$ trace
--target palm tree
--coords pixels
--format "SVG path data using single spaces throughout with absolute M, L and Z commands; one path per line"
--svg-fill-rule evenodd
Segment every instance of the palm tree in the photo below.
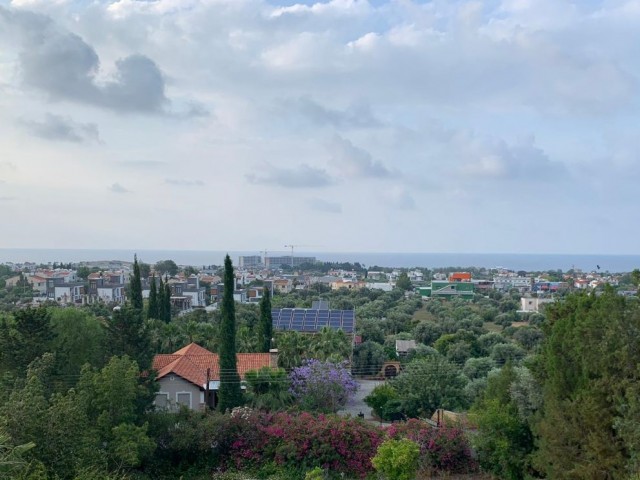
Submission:
M 308 345 L 307 338 L 301 334 L 295 331 L 288 331 L 280 334 L 276 337 L 276 345 L 278 349 L 278 360 L 279 366 L 288 370 L 300 365 L 306 356 Z
M 342 330 L 336 330 L 329 327 L 323 327 L 319 334 L 314 337 L 311 343 L 309 351 L 312 357 L 322 361 L 330 360 L 335 361 L 342 361 L 348 359 L 351 354 L 351 345 L 349 339 Z

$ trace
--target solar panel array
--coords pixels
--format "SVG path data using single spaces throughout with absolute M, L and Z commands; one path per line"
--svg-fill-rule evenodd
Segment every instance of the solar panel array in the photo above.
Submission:
M 277 330 L 290 330 L 313 333 L 319 331 L 324 327 L 329 327 L 336 330 L 340 329 L 347 333 L 353 333 L 355 325 L 355 314 L 354 310 L 329 310 L 292 308 L 272 309 L 273 327 Z

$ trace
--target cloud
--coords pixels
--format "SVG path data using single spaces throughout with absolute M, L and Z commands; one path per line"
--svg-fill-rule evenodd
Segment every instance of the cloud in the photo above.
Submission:
M 74 121 L 69 117 L 65 117 L 49 113 L 47 113 L 43 121 L 22 120 L 20 123 L 29 131 L 34 135 L 49 140 L 66 141 L 75 143 L 96 142 L 100 142 L 99 132 L 96 124 L 92 123 L 79 123 Z
M 383 197 L 385 200 L 386 205 L 399 210 L 414 210 L 416 207 L 416 202 L 412 196 L 405 188 L 397 186 L 383 193 Z
M 293 100 L 289 100 L 285 102 L 286 106 L 309 120 L 316 125 L 325 126 L 327 125 L 339 128 L 341 127 L 354 128 L 369 128 L 382 126 L 382 123 L 374 116 L 368 103 L 364 103 L 354 104 L 343 110 L 327 108 L 318 103 L 311 98 L 306 96 Z
M 373 160 L 371 154 L 365 150 L 354 145 L 348 140 L 336 134 L 329 145 L 331 156 L 330 163 L 336 168 L 345 176 L 349 178 L 388 178 L 398 175 L 385 167 L 381 162 Z
M 179 186 L 191 187 L 196 186 L 200 187 L 205 185 L 203 181 L 199 180 L 172 179 L 165 179 L 165 183 L 170 185 Z
M 481 177 L 500 180 L 535 180 L 548 179 L 559 180 L 567 173 L 566 168 L 562 163 L 551 160 L 547 154 L 536 145 L 534 137 L 528 137 L 512 145 L 502 140 L 482 143 L 472 142 L 468 145 L 469 153 L 472 157 L 462 164 L 459 170 L 462 175 L 473 177 Z
M 161 113 L 168 102 L 165 93 L 165 83 L 162 73 L 153 60 L 141 54 L 129 55 L 116 61 L 114 74 L 105 81 L 97 81 L 100 68 L 100 60 L 95 50 L 79 36 L 61 29 L 48 16 L 21 10 L 10 10 L 0 7 L 0 27 L 4 24 L 15 29 L 22 38 L 22 47 L 19 54 L 19 62 L 22 78 L 25 84 L 45 93 L 53 100 L 65 100 L 93 105 L 123 113 Z
M 316 188 L 329 186 L 335 182 L 333 180 L 325 170 L 312 167 L 305 164 L 300 165 L 294 168 L 283 168 L 277 167 L 267 164 L 260 173 L 245 174 L 245 178 L 252 184 L 271 185 L 287 188 Z
M 342 207 L 340 203 L 328 201 L 320 198 L 310 198 L 307 203 L 311 209 L 323 212 L 332 213 L 342 213 Z
M 155 168 L 166 164 L 166 162 L 159 161 L 153 160 L 130 160 L 126 161 L 119 161 L 115 163 L 121 167 L 130 168 Z
M 11 202 L 17 199 L 15 198 L 17 197 L 10 196 L 0 196 L 0 202 Z
M 120 184 L 118 183 L 114 183 L 108 188 L 111 192 L 119 194 L 130 193 L 131 193 L 131 191 L 127 189 Z
M 14 163 L 7 161 L 0 161 L 0 171 L 6 171 L 4 172 L 11 171 L 16 171 L 17 169 L 16 165 Z

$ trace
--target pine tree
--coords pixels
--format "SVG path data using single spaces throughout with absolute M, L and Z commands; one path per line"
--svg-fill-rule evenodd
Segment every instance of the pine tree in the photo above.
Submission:
M 259 340 L 258 338 L 259 352 L 268 353 L 271 347 L 271 341 L 273 333 L 273 329 L 271 308 L 270 291 L 266 285 L 263 291 L 263 296 L 260 305 L 260 309 Z
M 155 279 L 155 274 L 151 279 L 150 285 L 150 289 L 148 307 L 147 318 L 159 319 L 159 313 L 158 296 L 157 287 Z
M 225 258 L 224 283 L 224 288 L 221 312 L 222 316 L 220 331 L 220 344 L 219 355 L 220 377 L 219 400 L 218 407 L 221 412 L 224 412 L 242 404 L 242 394 L 240 384 L 240 378 L 237 370 L 235 310 L 234 292 L 235 282 L 233 268 L 229 254 Z
M 138 310 L 142 311 L 143 307 L 143 303 L 142 290 L 140 270 L 139 265 L 137 259 L 137 254 L 134 256 L 133 273 L 130 279 L 130 299 L 132 307 Z

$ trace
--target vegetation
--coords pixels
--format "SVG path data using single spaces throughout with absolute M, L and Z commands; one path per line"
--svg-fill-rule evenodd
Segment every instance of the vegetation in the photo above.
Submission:
M 235 278 L 232 263 L 228 254 L 225 258 L 224 287 L 222 306 L 222 320 L 220 330 L 219 361 L 220 367 L 220 386 L 218 394 L 218 409 L 223 412 L 243 404 L 239 375 L 237 368 L 235 302 L 233 295 L 235 288 Z
M 266 297 L 260 306 L 233 303 L 234 277 L 230 258 L 225 263 L 225 293 L 222 308 L 213 312 L 198 311 L 172 316 L 168 277 L 162 277 L 144 312 L 132 293 L 129 304 L 116 308 L 101 304 L 70 309 L 49 305 L 29 309 L 16 300 L 15 287 L 2 290 L 15 301 L 0 317 L 0 478 L 118 479 L 173 478 L 276 478 L 288 480 L 310 478 L 415 478 L 484 472 L 503 479 L 550 478 L 632 478 L 640 469 L 640 349 L 636 348 L 640 325 L 640 303 L 636 297 L 625 298 L 606 288 L 596 294 L 569 293 L 542 314 L 517 313 L 519 292 L 489 292 L 470 301 L 432 299 L 425 301 L 402 287 L 389 292 L 366 289 L 329 291 L 323 286 Z M 153 353 L 171 353 L 193 341 L 219 354 L 224 379 L 220 398 L 224 411 L 166 413 L 153 409 L 156 386 L 150 367 Z M 335 308 L 355 309 L 360 344 L 353 348 L 350 335 L 327 328 L 313 336 L 292 332 L 269 332 L 271 307 L 308 307 L 321 296 Z M 356 390 L 355 377 L 380 378 L 389 359 L 402 366 L 400 374 L 374 389 L 366 401 L 377 417 L 397 422 L 386 429 L 360 419 L 333 416 Z M 260 369 L 246 374 L 246 395 L 241 395 L 235 352 L 265 352 L 278 347 L 280 369 Z M 430 417 L 437 409 L 452 410 L 438 429 L 416 418 Z M 415 340 L 415 349 L 397 354 L 396 340 Z M 640 275 L 631 273 L 625 281 L 630 286 Z M 168 261 L 155 272 L 170 273 Z M 15 284 L 29 284 L 22 276 Z

